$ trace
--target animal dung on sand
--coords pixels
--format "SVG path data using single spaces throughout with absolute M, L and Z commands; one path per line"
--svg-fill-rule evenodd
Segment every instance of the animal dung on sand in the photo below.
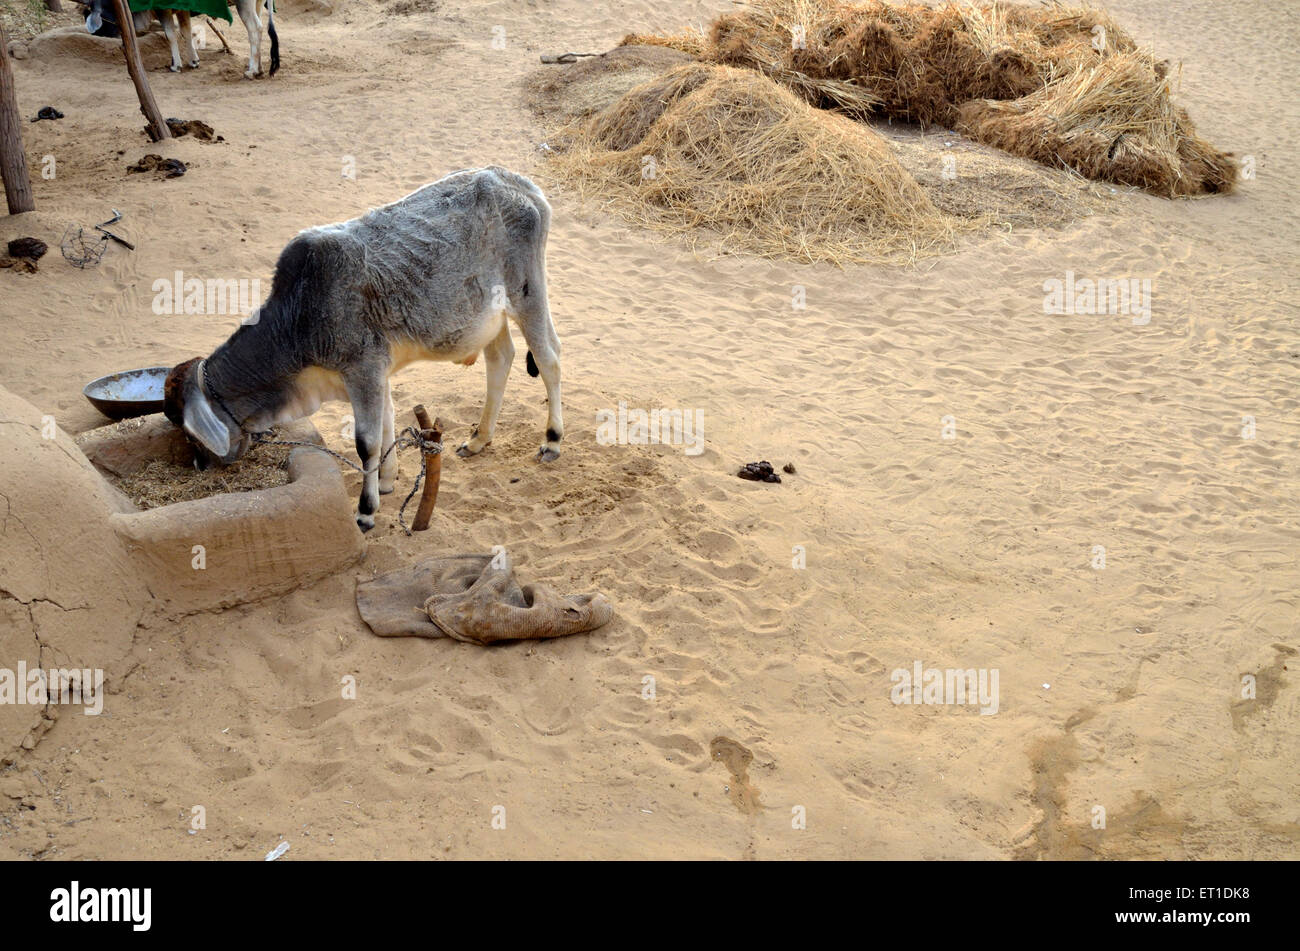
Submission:
M 175 178 L 184 175 L 188 167 L 183 161 L 173 158 L 164 158 L 160 155 L 151 153 L 145 155 L 137 162 L 128 166 L 128 172 L 137 173 L 152 171 L 157 171 L 165 178 Z
M 35 261 L 44 256 L 48 249 L 48 245 L 39 239 L 32 237 L 23 237 L 8 241 L 7 250 L 9 255 L 16 258 L 25 258 Z
M 201 120 L 195 119 L 185 120 L 170 117 L 165 120 L 171 135 L 177 138 L 189 135 L 204 141 L 215 141 L 220 142 L 224 141 L 224 136 L 216 135 L 213 128 Z
M 781 483 L 781 477 L 775 472 L 774 468 L 770 462 L 763 460 L 763 461 L 747 463 L 736 473 L 740 478 L 750 481 L 759 481 L 771 483 Z M 787 466 L 785 471 L 792 472 L 792 467 Z

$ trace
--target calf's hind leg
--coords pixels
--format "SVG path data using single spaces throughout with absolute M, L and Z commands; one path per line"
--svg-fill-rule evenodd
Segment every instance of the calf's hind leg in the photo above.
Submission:
M 178 10 L 176 14 L 178 19 L 185 61 L 190 68 L 198 68 L 199 60 L 194 43 L 193 28 L 189 11 Z
M 543 462 L 554 461 L 560 455 L 560 445 L 563 435 L 562 401 L 560 375 L 560 344 L 549 315 L 544 298 L 535 309 L 520 320 L 532 360 L 531 364 L 536 368 L 546 387 L 548 399 L 548 421 L 545 444 L 539 449 L 536 458 Z
M 248 66 L 244 74 L 246 78 L 252 79 L 263 75 L 260 60 L 260 44 L 262 27 L 258 13 L 261 0 L 237 0 L 237 9 L 240 17 L 247 30 L 250 49 Z

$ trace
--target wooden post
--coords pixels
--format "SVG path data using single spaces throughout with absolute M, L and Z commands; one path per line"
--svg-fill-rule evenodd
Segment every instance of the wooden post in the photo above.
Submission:
M 171 137 L 168 127 L 148 84 L 139 52 L 132 14 L 127 0 L 113 0 L 118 21 L 127 68 L 138 95 L 141 111 L 147 120 L 149 136 L 156 142 Z
M 35 210 L 35 205 L 21 135 L 22 125 L 17 106 L 14 80 L 8 53 L 8 37 L 0 24 L 0 177 L 3 181 L 9 214 L 18 214 Z
M 441 473 L 441 453 L 425 453 L 424 458 L 425 472 L 422 495 L 412 526 L 412 531 L 423 531 L 428 529 L 437 498 Z M 442 443 L 442 422 L 439 418 L 431 422 L 426 408 L 421 404 L 413 408 L 423 439 Z

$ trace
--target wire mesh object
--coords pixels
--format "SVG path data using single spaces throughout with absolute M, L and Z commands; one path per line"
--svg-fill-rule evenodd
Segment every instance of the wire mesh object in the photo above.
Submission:
M 108 243 L 107 236 L 100 234 L 88 240 L 82 227 L 72 224 L 65 230 L 60 243 L 62 253 L 66 260 L 74 266 L 82 269 L 98 265 L 102 258 Z
M 61 240 L 61 250 L 66 260 L 78 268 L 85 268 L 99 263 L 102 259 L 108 240 L 112 240 L 131 251 L 135 251 L 135 246 L 120 236 L 106 229 L 107 225 L 114 224 L 122 219 L 122 213 L 114 208 L 113 217 L 93 227 L 99 234 L 98 242 L 94 244 L 88 242 L 83 228 L 74 224 L 68 226 Z M 73 227 L 77 231 L 73 235 Z

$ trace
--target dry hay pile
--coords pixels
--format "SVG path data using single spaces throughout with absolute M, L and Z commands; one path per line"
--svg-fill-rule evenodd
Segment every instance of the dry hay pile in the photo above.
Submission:
M 214 467 L 200 472 L 191 465 L 183 465 L 169 459 L 155 459 L 138 469 L 125 475 L 109 475 L 110 481 L 139 508 L 151 509 L 179 502 L 204 498 L 225 493 L 250 491 L 284 485 L 288 482 L 287 463 L 290 447 L 257 443 L 240 460 L 224 468 Z
M 1232 191 L 1238 167 L 1229 156 L 1213 149 L 1198 137 L 1186 111 L 1174 105 L 1167 92 L 1154 97 L 1151 92 L 1151 76 L 1158 76 L 1163 83 L 1167 67 L 1140 50 L 1105 58 L 1089 68 L 1076 71 L 1030 95 L 1008 102 L 980 100 L 963 105 L 958 127 L 975 139 L 1046 164 L 1062 163 L 1089 178 L 1139 187 L 1153 193 L 1170 196 Z
M 840 110 L 859 118 L 878 116 L 958 128 L 999 147 L 1053 166 L 1068 166 L 1092 177 L 1139 186 L 1165 196 L 1231 191 L 1237 173 L 1234 160 L 1199 137 L 1185 112 L 1172 105 L 1165 67 L 1138 50 L 1134 40 L 1102 12 L 1056 5 L 1028 8 L 989 2 L 933 7 L 876 0 L 854 5 L 836 0 L 754 0 L 741 11 L 719 16 L 703 44 L 693 33 L 656 40 L 713 62 L 753 69 L 794 90 L 815 106 Z M 1061 154 L 1033 140 L 1041 132 L 1066 150 Z M 652 38 L 632 35 L 623 44 L 644 44 Z M 1027 99 L 1018 110 L 997 106 Z
M 525 82 L 525 101 L 533 112 L 554 124 L 563 125 L 578 119 L 584 119 L 607 107 L 633 87 L 661 75 L 673 67 L 695 61 L 694 57 L 664 45 L 619 46 L 598 56 L 579 59 L 576 63 L 559 68 L 549 67 L 533 73 Z
M 587 196 L 607 200 L 631 219 L 680 233 L 693 240 L 702 228 L 721 233 L 722 249 L 837 263 L 907 258 L 948 248 L 953 227 L 896 159 L 888 143 L 864 125 L 811 107 L 791 92 L 753 72 L 715 65 L 687 64 L 636 87 L 606 109 L 558 134 L 552 164 Z
M 902 167 L 911 174 L 940 212 L 962 220 L 973 227 L 1012 231 L 1024 228 L 1045 229 L 1064 227 L 1083 217 L 1111 211 L 1113 197 L 1104 185 L 1087 181 L 1069 170 L 1057 170 L 954 135 L 927 134 L 914 125 L 898 123 L 876 127 L 891 143 Z
M 682 52 L 696 59 L 708 58 L 714 52 L 709 33 L 699 29 L 689 29 L 680 33 L 663 36 L 651 34 L 628 34 L 621 42 L 620 46 L 643 46 L 667 48 Z
M 952 135 L 928 134 L 917 125 L 906 123 L 875 124 L 870 128 L 890 142 L 899 163 L 917 182 L 940 213 L 959 219 L 958 227 L 1010 229 L 1062 227 L 1079 218 L 1108 209 L 1104 189 L 1069 170 L 1057 169 Z M 560 68 L 544 67 L 528 77 L 525 86 L 527 104 L 551 131 L 611 107 L 633 88 L 695 59 L 680 51 L 660 46 L 623 46 Z M 562 147 L 573 131 L 551 140 Z M 580 176 L 586 169 L 567 163 Z M 566 168 L 551 168 L 566 177 Z M 634 214 L 644 223 L 648 217 Z

